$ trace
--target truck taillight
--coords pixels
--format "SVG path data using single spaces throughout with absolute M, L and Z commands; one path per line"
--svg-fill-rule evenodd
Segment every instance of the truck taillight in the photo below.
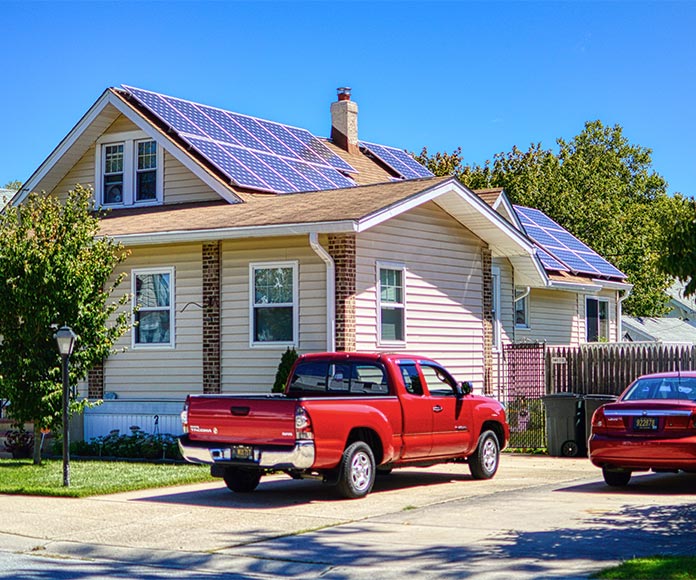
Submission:
M 183 409 L 180 414 L 182 425 L 182 432 L 185 434 L 189 433 L 188 419 L 189 401 L 188 396 L 185 401 Z
M 296 439 L 314 439 L 314 435 L 312 429 L 310 417 L 305 408 L 298 406 L 295 412 L 295 425 Z

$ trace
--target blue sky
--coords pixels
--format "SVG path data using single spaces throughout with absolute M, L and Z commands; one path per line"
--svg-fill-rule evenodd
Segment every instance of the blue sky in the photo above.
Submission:
M 412 150 L 451 151 L 461 145 L 465 161 L 482 163 L 496 153 L 538 142 L 553 148 L 557 137 L 569 139 L 579 133 L 588 119 L 621 125 L 629 142 L 653 149 L 653 168 L 669 181 L 669 191 L 696 196 L 696 2 L 523 2 L 394 2 L 269 2 L 124 2 L 45 2 L 0 0 L 2 30 L 0 112 L 0 186 L 13 179 L 26 180 L 108 86 L 126 84 L 305 128 L 322 137 L 330 131 L 329 107 L 339 86 L 350 85 L 359 108 L 360 138 Z

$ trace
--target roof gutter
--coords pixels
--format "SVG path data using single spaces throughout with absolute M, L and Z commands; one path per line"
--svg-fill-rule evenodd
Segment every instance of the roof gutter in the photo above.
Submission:
M 312 231 L 309 235 L 309 241 L 310 245 L 316 254 L 323 260 L 326 265 L 326 312 L 327 352 L 335 352 L 336 337 L 335 334 L 335 314 L 336 310 L 335 303 L 335 262 L 331 256 L 318 241 L 318 234 Z
M 579 293 L 596 294 L 602 290 L 602 287 L 594 284 L 586 284 L 556 281 L 550 279 L 548 287 L 552 289 L 579 292 Z

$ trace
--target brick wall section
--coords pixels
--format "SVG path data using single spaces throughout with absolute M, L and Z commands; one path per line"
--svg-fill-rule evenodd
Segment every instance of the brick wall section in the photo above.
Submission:
M 335 262 L 336 324 L 336 351 L 354 351 L 356 347 L 356 309 L 355 305 L 356 283 L 356 239 L 354 234 L 329 235 L 328 250 Z
M 492 395 L 493 342 L 493 284 L 491 268 L 492 264 L 491 251 L 487 248 L 482 248 L 482 255 L 483 281 L 483 322 L 484 354 L 484 393 L 488 395 Z
M 104 368 L 103 363 L 100 363 L 88 371 L 88 399 L 102 399 L 104 394 Z
M 221 261 L 220 241 L 203 243 L 202 255 L 203 328 L 202 347 L 203 369 L 203 393 L 212 394 L 221 392 L 221 316 L 220 299 Z

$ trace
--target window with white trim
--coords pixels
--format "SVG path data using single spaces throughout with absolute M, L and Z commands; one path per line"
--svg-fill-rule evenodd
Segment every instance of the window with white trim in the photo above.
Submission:
M 405 268 L 401 265 L 382 263 L 378 263 L 377 268 L 378 275 L 377 286 L 379 329 L 379 344 L 402 343 L 406 341 L 406 334 L 405 313 L 406 309 L 405 298 Z
M 132 294 L 134 303 L 133 324 L 133 338 L 132 342 L 134 347 L 153 346 L 174 346 L 174 268 L 157 268 L 153 269 L 138 269 L 132 271 Z
M 518 328 L 529 328 L 529 296 L 528 289 L 524 288 L 517 288 L 515 291 L 514 314 L 515 318 L 515 326 Z
M 587 342 L 609 341 L 609 301 L 595 298 L 586 298 L 586 338 Z
M 251 298 L 250 327 L 251 334 L 250 339 L 251 345 L 297 345 L 298 327 L 298 299 L 297 262 L 281 262 L 279 263 L 268 263 L 250 264 L 250 294 Z
M 97 142 L 96 171 L 96 194 L 101 205 L 112 207 L 140 205 L 151 205 L 163 203 L 163 153 L 157 142 L 149 138 L 141 131 L 128 132 L 103 135 Z

